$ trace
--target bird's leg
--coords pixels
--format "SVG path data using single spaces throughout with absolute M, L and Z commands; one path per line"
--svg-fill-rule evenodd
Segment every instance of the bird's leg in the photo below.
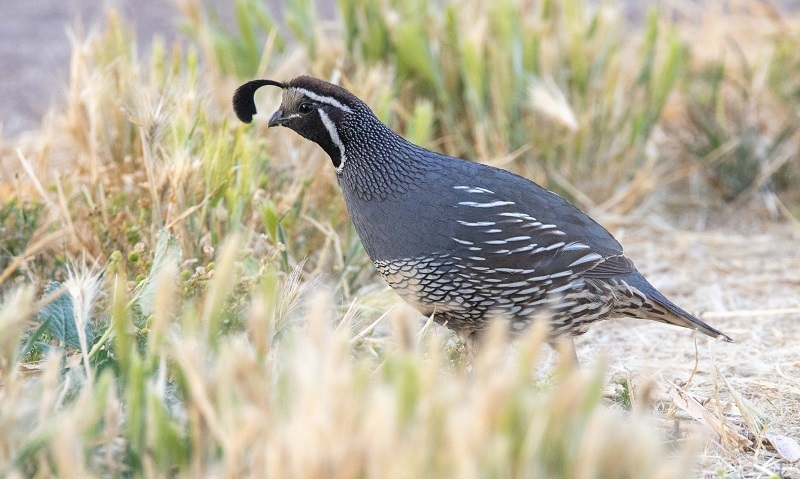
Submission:
M 580 366 L 578 359 L 573 337 L 564 335 L 553 339 L 548 344 L 557 352 L 559 357 L 560 367 L 566 370 L 578 369 Z
M 481 348 L 481 331 L 474 331 L 468 332 L 464 331 L 458 333 L 459 338 L 464 345 L 469 359 L 470 364 L 474 364 L 480 354 Z

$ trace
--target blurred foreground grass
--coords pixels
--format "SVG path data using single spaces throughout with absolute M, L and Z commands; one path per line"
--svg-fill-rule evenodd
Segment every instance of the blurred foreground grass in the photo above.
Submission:
M 0 463 L 0 477 L 131 475 L 315 477 L 686 477 L 691 466 L 686 451 L 668 451 L 664 438 L 640 414 L 624 415 L 600 404 L 602 370 L 585 377 L 564 372 L 556 381 L 534 381 L 541 344 L 533 331 L 510 355 L 497 343 L 467 374 L 461 349 L 437 329 L 411 330 L 415 320 L 389 308 L 396 301 L 376 277 L 349 223 L 328 161 L 317 147 L 290 136 L 238 124 L 229 110 L 231 93 L 241 80 L 266 76 L 280 80 L 305 72 L 339 82 L 364 99 L 382 119 L 414 141 L 448 153 L 498 164 L 533 178 L 595 212 L 625 213 L 658 196 L 688 190 L 683 205 L 700 202 L 710 208 L 748 203 L 789 216 L 798 205 L 800 80 L 797 21 L 758 8 L 699 21 L 679 10 L 648 15 L 640 26 L 627 24 L 618 5 L 607 2 L 455 2 L 340 0 L 337 21 L 321 23 L 310 0 L 288 1 L 285 19 L 273 18 L 257 0 L 237 0 L 235 29 L 225 28 L 196 1 L 179 2 L 190 41 L 168 45 L 158 40 L 140 57 L 128 24 L 111 11 L 103 33 L 75 36 L 66 105 L 49 115 L 35 138 L 3 146 L 2 155 L 19 166 L 17 176 L 0 171 Z M 260 98 L 262 112 L 279 100 Z
M 470 373 L 448 353 L 447 338 L 427 329 L 417 333 L 412 316 L 393 314 L 394 334 L 369 338 L 372 327 L 361 324 L 357 302 L 345 312 L 332 311 L 330 297 L 304 291 L 296 276 L 263 275 L 242 320 L 242 331 L 223 333 L 228 297 L 237 265 L 238 237 L 227 241 L 200 309 L 176 299 L 177 255 L 154 265 L 158 270 L 152 302 L 154 313 L 146 328 L 134 328 L 124 280 L 115 276 L 107 306 L 101 310 L 113 339 L 94 356 L 81 345 L 77 351 L 53 352 L 44 360 L 19 367 L 19 341 L 34 303 L 33 287 L 18 288 L 5 296 L 0 316 L 2 400 L 0 404 L 0 475 L 11 477 L 89 477 L 94 475 L 208 477 L 532 477 L 684 478 L 690 466 L 689 455 L 671 458 L 660 434 L 639 414 L 629 416 L 601 405 L 602 375 L 597 371 L 589 376 L 564 371 L 554 386 L 532 381 L 544 333 L 536 330 L 520 341 L 511 357 L 500 338 L 489 345 Z M 68 285 L 87 281 L 80 273 Z M 81 367 L 80 356 L 93 358 Z M 290 312 L 299 305 L 307 310 Z

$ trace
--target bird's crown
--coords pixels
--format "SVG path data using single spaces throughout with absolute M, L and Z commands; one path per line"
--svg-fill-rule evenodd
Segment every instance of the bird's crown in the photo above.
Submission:
M 314 77 L 304 75 L 296 77 L 287 83 L 266 79 L 250 81 L 240 86 L 234 94 L 233 103 L 234 110 L 238 118 L 245 123 L 251 123 L 253 115 L 257 113 L 253 95 L 261 86 L 275 86 L 284 90 L 284 104 L 299 103 L 306 99 L 336 107 L 341 110 L 349 113 L 363 104 L 357 97 L 344 88 Z

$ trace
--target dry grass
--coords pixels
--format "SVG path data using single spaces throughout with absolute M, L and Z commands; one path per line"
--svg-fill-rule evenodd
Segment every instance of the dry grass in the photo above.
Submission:
M 798 318 L 800 314 L 800 258 L 795 253 L 800 245 L 800 230 L 794 225 L 755 224 L 747 234 L 724 231 L 689 233 L 653 226 L 622 229 L 622 240 L 629 245 L 627 252 L 660 289 L 733 337 L 736 344 L 720 344 L 698 336 L 694 342 L 691 333 L 633 320 L 617 320 L 592 330 L 578 341 L 578 351 L 583 360 L 605 356 L 611 366 L 611 377 L 656 380 L 656 391 L 652 396 L 656 415 L 669 421 L 667 427 L 693 428 L 696 422 L 689 411 L 676 405 L 674 393 L 680 391 L 700 400 L 712 420 L 702 427 L 713 439 L 706 447 L 700 464 L 707 478 L 721 471 L 737 471 L 735 477 L 761 477 L 783 473 L 785 478 L 797 475 L 797 466 L 782 458 L 769 443 L 762 443 L 765 434 L 782 434 L 797 440 L 800 436 L 800 390 L 797 386 L 800 368 L 796 355 L 796 339 L 800 333 Z M 747 424 L 741 406 L 734 403 L 738 392 L 766 425 L 764 432 Z M 747 438 L 747 444 L 734 442 L 737 437 Z M 721 438 L 717 431 L 727 431 Z M 676 417 L 680 425 L 672 424 Z
M 319 477 L 800 477 L 791 444 L 800 437 L 800 368 L 795 351 L 800 313 L 800 232 L 797 220 L 800 58 L 793 46 L 799 20 L 754 2 L 734 2 L 724 13 L 676 1 L 641 25 L 624 24 L 620 7 L 610 2 L 597 9 L 577 0 L 531 6 L 465 1 L 398 17 L 399 2 L 340 2 L 353 15 L 331 25 L 282 36 L 259 2 L 241 0 L 238 31 L 221 31 L 195 1 L 180 3 L 194 39 L 180 46 L 155 43 L 144 60 L 136 58 L 125 21 L 111 14 L 104 33 L 75 36 L 67 106 L 48 115 L 40 131 L 0 146 L 0 477 L 123 475 Z M 623 319 L 599 325 L 577 341 L 586 375 L 559 371 L 534 331 L 509 350 L 500 339 L 470 366 L 455 339 L 437 326 L 422 326 L 376 276 L 348 220 L 329 162 L 318 148 L 291 135 L 236 124 L 228 102 L 240 75 L 285 78 L 306 72 L 337 80 L 367 101 L 395 129 L 434 148 L 499 164 L 545 182 L 595 213 L 626 246 L 627 253 L 659 289 L 738 340 L 733 345 L 712 343 L 679 329 Z M 307 1 L 289 1 L 287 25 L 317 24 Z M 516 70 L 505 46 L 519 40 L 537 60 Z M 58 310 L 76 334 L 69 337 L 41 322 Z M 465 32 L 476 14 L 481 28 L 469 38 L 452 37 L 446 13 Z M 61 310 L 61 291 L 69 291 L 74 307 Z M 503 70 L 505 90 L 486 75 Z M 44 294 L 51 279 L 65 284 L 53 294 Z M 260 104 L 277 104 L 276 94 L 265 94 Z M 706 44 L 692 42 L 702 30 Z

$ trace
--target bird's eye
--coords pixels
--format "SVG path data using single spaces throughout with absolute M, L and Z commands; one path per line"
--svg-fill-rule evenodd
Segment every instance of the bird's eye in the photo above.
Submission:
M 311 112 L 313 109 L 313 105 L 310 103 L 301 103 L 298 109 L 299 113 L 303 114 L 307 114 Z

